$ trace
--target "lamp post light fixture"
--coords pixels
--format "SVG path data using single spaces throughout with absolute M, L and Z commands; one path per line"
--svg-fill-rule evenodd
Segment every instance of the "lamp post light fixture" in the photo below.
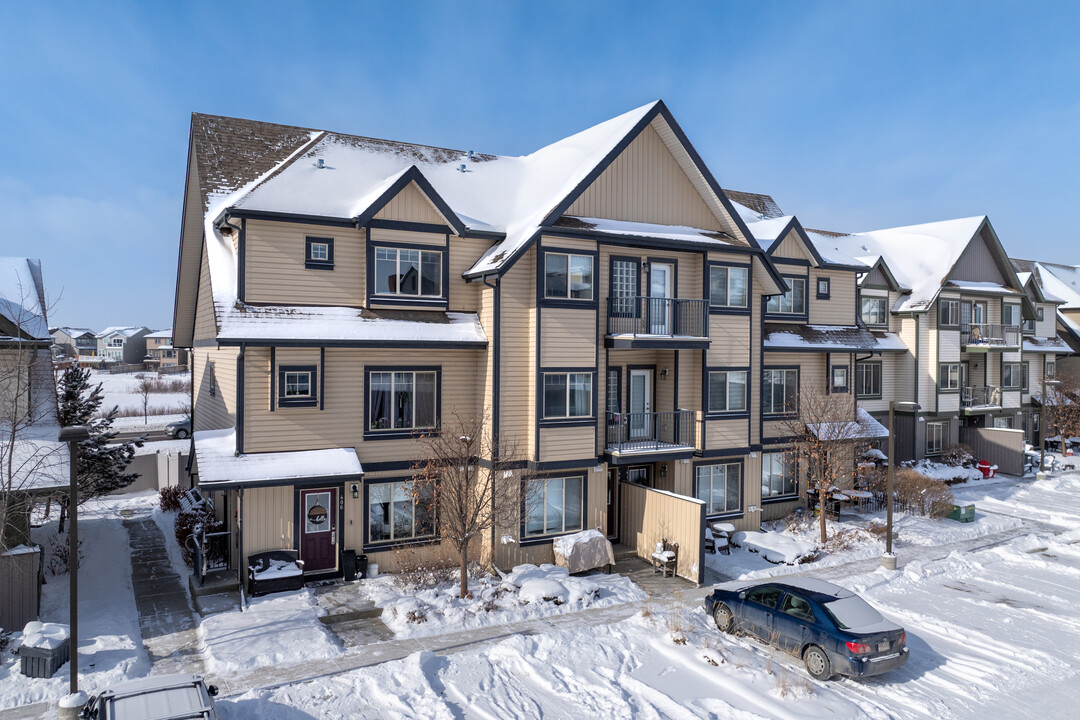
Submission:
M 897 565 L 892 546 L 893 530 L 893 505 L 895 466 L 895 411 L 898 407 L 902 411 L 917 413 L 922 407 L 916 402 L 897 402 L 891 400 L 889 404 L 889 425 L 886 512 L 886 549 L 882 559 L 882 566 L 891 570 L 895 570 Z
M 69 658 L 70 678 L 68 703 L 62 703 L 62 710 L 76 710 L 75 718 L 85 701 L 79 704 L 79 708 L 74 708 L 75 698 L 79 695 L 78 682 L 78 537 L 77 517 L 78 491 L 77 477 L 78 444 L 90 438 L 90 430 L 85 426 L 77 425 L 61 428 L 58 441 L 68 443 L 69 453 L 69 492 L 68 505 L 69 539 Z

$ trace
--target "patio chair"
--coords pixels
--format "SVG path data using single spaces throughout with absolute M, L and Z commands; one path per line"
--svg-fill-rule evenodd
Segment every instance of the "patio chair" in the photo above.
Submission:
M 706 552 L 713 554 L 717 552 L 715 537 L 710 529 L 706 526 L 704 530 L 705 537 L 704 542 L 704 548 Z
M 678 559 L 678 553 L 679 547 L 678 543 L 669 543 L 667 539 L 663 538 L 656 546 L 655 550 L 652 554 L 654 573 L 659 572 L 664 577 L 670 576 L 674 578 L 676 571 Z

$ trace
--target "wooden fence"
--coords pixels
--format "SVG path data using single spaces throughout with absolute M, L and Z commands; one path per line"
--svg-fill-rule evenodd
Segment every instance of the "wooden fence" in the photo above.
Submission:
M 960 443 L 968 446 L 977 460 L 985 460 L 998 466 L 998 472 L 1006 474 L 1019 476 L 1023 475 L 1024 465 L 1024 431 L 1019 429 L 993 428 L 961 427 L 959 437 Z
M 0 555 L 0 629 L 21 631 L 27 622 L 38 619 L 39 610 L 42 563 L 40 547 L 23 547 Z
M 118 364 L 120 363 L 108 366 L 108 372 L 111 374 L 123 374 L 128 373 L 141 372 L 146 370 L 146 363 Z
M 649 562 L 657 544 L 664 539 L 680 544 L 676 574 L 700 585 L 704 583 L 704 550 L 705 504 L 700 500 L 623 481 L 620 485 L 620 542 L 635 549 L 637 555 Z
M 176 365 L 163 365 L 157 368 L 157 372 L 162 375 L 186 373 L 189 369 L 187 364 L 178 364 Z

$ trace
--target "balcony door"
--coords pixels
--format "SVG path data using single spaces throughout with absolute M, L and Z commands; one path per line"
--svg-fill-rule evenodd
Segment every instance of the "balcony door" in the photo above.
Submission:
M 673 285 L 674 267 L 671 263 L 649 262 L 649 318 L 650 334 L 659 335 L 672 335 L 673 302 L 670 300 L 673 296 Z
M 638 440 L 650 438 L 652 429 L 651 404 L 653 381 L 653 369 L 629 369 L 628 397 L 629 421 L 629 436 L 631 440 Z

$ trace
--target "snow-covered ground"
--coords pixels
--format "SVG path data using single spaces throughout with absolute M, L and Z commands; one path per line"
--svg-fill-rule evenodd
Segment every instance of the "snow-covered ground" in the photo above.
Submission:
M 121 414 L 128 412 L 138 412 L 137 417 L 118 418 L 113 427 L 138 424 L 139 428 L 143 428 L 143 399 L 139 391 L 140 375 L 150 379 L 168 383 L 176 382 L 191 384 L 191 372 L 160 376 L 155 372 L 114 374 L 92 369 L 90 381 L 93 386 L 101 383 L 104 397 L 101 408 L 104 413 L 115 406 L 119 408 Z M 164 427 L 165 423 L 185 417 L 185 409 L 190 407 L 191 398 L 189 390 L 182 392 L 154 392 L 149 395 L 149 424 Z M 164 420 L 163 415 L 174 416 L 169 420 Z

